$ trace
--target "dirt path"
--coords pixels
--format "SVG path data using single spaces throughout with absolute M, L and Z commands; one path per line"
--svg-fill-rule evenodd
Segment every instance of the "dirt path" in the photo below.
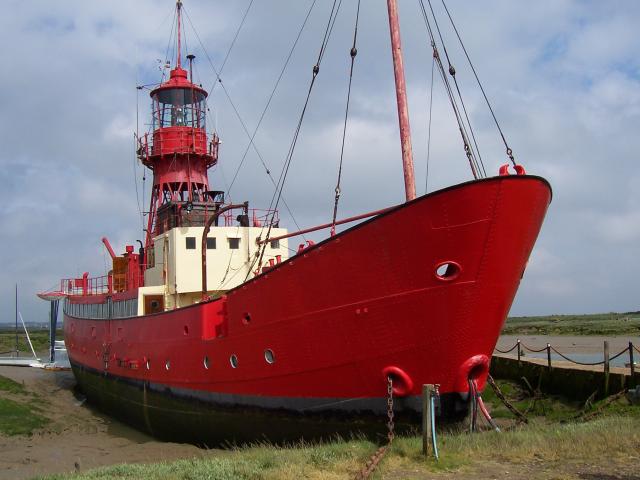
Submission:
M 182 458 L 201 457 L 218 454 L 215 450 L 203 450 L 191 445 L 160 442 L 121 423 L 95 412 L 80 399 L 74 396 L 73 388 L 75 381 L 71 372 L 54 372 L 28 367 L 0 367 L 0 374 L 24 385 L 28 391 L 35 393 L 42 402 L 45 413 L 52 421 L 43 431 L 30 436 L 0 436 L 0 479 L 24 479 L 43 474 L 68 472 L 121 463 L 157 462 Z

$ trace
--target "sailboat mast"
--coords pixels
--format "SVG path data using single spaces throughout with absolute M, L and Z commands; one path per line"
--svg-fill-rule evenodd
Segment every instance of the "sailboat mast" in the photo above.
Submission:
M 15 289 L 15 349 L 16 357 L 19 356 L 18 335 L 18 285 L 16 282 Z
M 395 81 L 401 144 L 406 198 L 406 202 L 412 200 L 416 197 L 410 128 L 405 79 L 404 72 L 397 4 L 396 0 L 387 0 L 390 30 Z

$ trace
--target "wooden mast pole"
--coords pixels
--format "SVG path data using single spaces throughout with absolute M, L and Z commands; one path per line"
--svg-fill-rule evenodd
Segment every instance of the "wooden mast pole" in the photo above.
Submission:
M 393 60 L 397 102 L 401 144 L 403 161 L 404 181 L 405 185 L 406 201 L 413 200 L 416 196 L 411 140 L 408 109 L 401 43 L 398 15 L 397 0 L 387 0 Z

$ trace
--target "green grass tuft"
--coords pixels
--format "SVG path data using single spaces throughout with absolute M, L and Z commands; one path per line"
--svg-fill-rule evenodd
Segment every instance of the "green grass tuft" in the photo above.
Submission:
M 36 430 L 41 428 L 46 425 L 50 420 L 36 413 L 29 406 L 4 398 L 0 398 L 0 433 L 7 435 L 30 435 Z
M 3 376 L 0 376 L 0 391 L 9 393 L 14 394 L 22 394 L 26 393 L 23 385 L 13 380 Z

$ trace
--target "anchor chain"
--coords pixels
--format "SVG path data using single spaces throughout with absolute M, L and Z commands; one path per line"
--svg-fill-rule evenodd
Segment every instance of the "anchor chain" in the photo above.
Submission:
M 387 377 L 387 427 L 388 431 L 387 436 L 387 444 L 379 448 L 370 458 L 363 469 L 355 475 L 355 480 L 365 480 L 369 478 L 375 470 L 387 452 L 390 448 L 395 437 L 394 409 L 393 388 L 393 381 L 391 377 Z

